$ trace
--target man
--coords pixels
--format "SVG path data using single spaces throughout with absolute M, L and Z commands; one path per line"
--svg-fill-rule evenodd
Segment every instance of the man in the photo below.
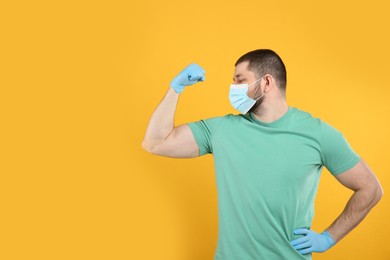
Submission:
M 179 158 L 188 158 L 200 156 L 210 153 L 214 156 L 218 197 L 219 232 L 215 260 L 244 260 L 311 259 L 311 252 L 323 252 L 329 249 L 360 223 L 382 196 L 383 191 L 376 177 L 368 166 L 351 147 L 340 131 L 323 121 L 302 110 L 288 105 L 286 101 L 286 71 L 284 63 L 274 51 L 266 49 L 258 49 L 250 52 L 239 58 L 235 65 L 235 71 L 229 97 L 232 106 L 242 113 L 236 115 L 228 114 L 185 124 L 174 127 L 174 115 L 179 96 L 185 87 L 205 80 L 205 72 L 198 64 L 189 64 L 171 83 L 167 93 L 151 117 L 142 145 L 145 150 L 156 155 Z M 318 233 L 310 229 L 314 212 L 314 201 L 323 165 L 342 184 L 355 192 L 340 215 L 323 233 Z

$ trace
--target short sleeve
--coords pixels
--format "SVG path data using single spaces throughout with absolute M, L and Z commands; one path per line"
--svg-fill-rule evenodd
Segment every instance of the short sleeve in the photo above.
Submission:
M 190 128 L 192 132 L 196 142 L 199 148 L 199 156 L 201 156 L 208 153 L 213 153 L 213 151 L 212 138 L 216 131 L 223 117 L 221 116 L 217 116 L 219 117 L 214 117 L 206 119 L 202 119 L 198 121 L 187 123 L 187 124 Z
M 342 133 L 334 127 L 323 121 L 321 121 L 320 130 L 321 135 L 320 139 L 321 145 L 321 155 L 322 163 L 329 171 L 332 175 L 336 175 L 346 171 L 356 165 L 360 160 L 359 156 L 352 148 Z

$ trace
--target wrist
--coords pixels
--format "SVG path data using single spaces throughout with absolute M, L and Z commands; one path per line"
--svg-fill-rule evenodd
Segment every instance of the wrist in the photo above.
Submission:
M 173 84 L 175 83 L 170 83 L 170 86 L 176 93 L 181 94 L 184 88 L 185 87 L 183 87 L 179 85 Z
M 330 246 L 329 247 L 329 248 L 336 244 L 336 242 L 334 238 L 326 231 L 323 231 L 322 234 L 326 239 Z
M 176 89 L 173 87 L 171 86 L 169 87 L 167 93 L 168 91 L 169 95 L 178 96 L 182 93 L 180 92 Z

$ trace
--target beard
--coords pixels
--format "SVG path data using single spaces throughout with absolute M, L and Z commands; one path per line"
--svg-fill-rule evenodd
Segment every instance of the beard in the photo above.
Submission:
M 262 104 L 265 97 L 265 95 L 263 96 L 258 100 L 256 102 L 253 106 L 248 112 L 249 113 L 255 113 L 255 112 L 261 105 Z

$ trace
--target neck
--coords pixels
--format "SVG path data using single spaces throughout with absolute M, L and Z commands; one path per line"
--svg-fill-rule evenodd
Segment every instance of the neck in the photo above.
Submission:
M 271 123 L 277 120 L 285 114 L 288 110 L 288 105 L 285 99 L 280 99 L 272 101 L 272 103 L 266 102 L 268 103 L 263 103 L 253 111 L 253 115 L 258 119 L 262 121 L 267 123 Z

